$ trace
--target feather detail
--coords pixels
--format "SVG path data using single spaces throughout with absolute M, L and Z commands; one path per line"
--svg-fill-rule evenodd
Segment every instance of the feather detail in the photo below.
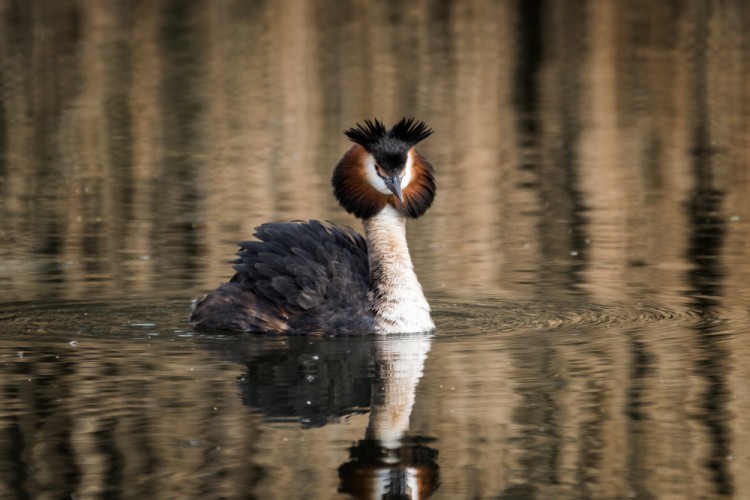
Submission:
M 369 153 L 360 145 L 354 145 L 339 162 L 334 170 L 332 181 L 335 196 L 341 206 L 348 212 L 362 219 L 370 218 L 382 210 L 388 203 L 390 196 L 380 193 L 367 182 L 365 170 L 365 160 Z
M 365 126 L 358 123 L 352 128 L 343 133 L 352 141 L 364 147 L 369 151 L 368 145 L 375 143 L 387 135 L 386 129 L 383 123 L 376 119 L 372 121 L 365 119 Z
M 364 147 L 368 151 L 372 153 L 374 146 L 385 139 L 389 139 L 402 142 L 411 147 L 430 136 L 433 132 L 424 122 L 409 118 L 404 117 L 389 130 L 387 130 L 382 122 L 376 119 L 371 121 L 366 119 L 364 125 L 358 123 L 352 128 L 343 133 L 352 141 Z
M 381 193 L 368 182 L 365 167 L 366 159 L 369 154 L 361 145 L 354 145 L 339 162 L 334 170 L 332 181 L 334 195 L 343 209 L 361 219 L 368 219 L 379 213 L 388 203 L 405 216 L 411 218 L 417 218 L 424 214 L 433 203 L 436 193 L 436 185 L 434 175 L 434 170 L 431 164 L 413 148 L 409 150 L 408 154 L 412 160 L 412 170 L 410 182 L 403 191 L 404 200 L 402 204 L 394 195 Z
M 413 148 L 409 153 L 412 157 L 412 177 L 408 185 L 403 191 L 403 203 L 394 197 L 391 197 L 390 204 L 406 217 L 417 218 L 424 214 L 431 206 L 436 195 L 436 185 L 433 172 L 435 172 L 431 164 Z
M 389 132 L 389 135 L 394 138 L 413 146 L 430 136 L 434 132 L 424 122 L 405 117 L 395 124 Z
M 371 333 L 373 318 L 367 296 L 369 288 L 369 268 L 366 243 L 362 237 L 350 228 L 317 221 L 308 222 L 268 223 L 257 227 L 255 233 L 258 241 L 241 242 L 238 257 L 234 262 L 236 273 L 231 280 L 195 303 L 190 320 L 195 327 L 279 333 L 326 334 L 354 334 Z

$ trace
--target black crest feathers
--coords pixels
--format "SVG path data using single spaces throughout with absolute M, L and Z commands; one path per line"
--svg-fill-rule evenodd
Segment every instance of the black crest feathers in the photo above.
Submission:
M 423 121 L 416 121 L 412 118 L 408 118 L 404 117 L 394 125 L 388 134 L 393 138 L 401 140 L 413 146 L 430 136 L 434 132 Z
M 368 151 L 372 151 L 374 145 L 385 139 L 390 139 L 400 141 L 412 147 L 423 140 L 430 136 L 433 132 L 424 122 L 404 117 L 389 130 L 386 129 L 383 123 L 376 119 L 372 121 L 366 119 L 364 125 L 359 124 L 343 133 L 352 141 L 361 145 Z

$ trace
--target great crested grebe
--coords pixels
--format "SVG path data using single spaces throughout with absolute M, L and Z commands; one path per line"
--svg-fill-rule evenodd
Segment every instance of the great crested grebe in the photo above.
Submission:
M 256 241 L 242 241 L 233 267 L 236 273 L 229 282 L 194 302 L 190 323 L 197 328 L 274 333 L 344 335 L 375 333 L 415 333 L 435 330 L 429 306 L 413 268 L 405 235 L 405 219 L 422 216 L 433 202 L 436 191 L 433 168 L 413 147 L 433 133 L 423 122 L 404 118 L 388 130 L 376 119 L 343 132 L 355 145 L 345 153 L 334 169 L 332 181 L 334 195 L 345 210 L 364 221 L 365 238 L 348 227 L 312 220 L 308 222 L 264 223 L 255 229 Z

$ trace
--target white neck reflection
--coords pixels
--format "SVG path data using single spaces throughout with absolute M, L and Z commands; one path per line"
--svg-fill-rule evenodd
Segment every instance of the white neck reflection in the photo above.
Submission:
M 379 440 L 385 448 L 395 448 L 399 446 L 403 437 L 409 430 L 410 416 L 415 400 L 416 387 L 422 375 L 424 363 L 431 346 L 432 339 L 423 335 L 422 337 L 392 337 L 383 339 L 376 344 L 373 360 L 376 375 L 373 381 L 371 409 L 366 435 L 368 439 Z

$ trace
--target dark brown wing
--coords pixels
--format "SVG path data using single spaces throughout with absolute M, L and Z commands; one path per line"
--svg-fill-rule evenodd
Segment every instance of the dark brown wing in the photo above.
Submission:
M 351 228 L 315 221 L 308 222 L 268 223 L 257 227 L 255 233 L 256 241 L 243 241 L 233 266 L 236 272 L 231 281 L 196 303 L 191 319 L 195 326 L 213 328 L 310 334 L 351 334 L 371 332 L 372 318 L 368 303 L 369 274 L 366 241 Z

